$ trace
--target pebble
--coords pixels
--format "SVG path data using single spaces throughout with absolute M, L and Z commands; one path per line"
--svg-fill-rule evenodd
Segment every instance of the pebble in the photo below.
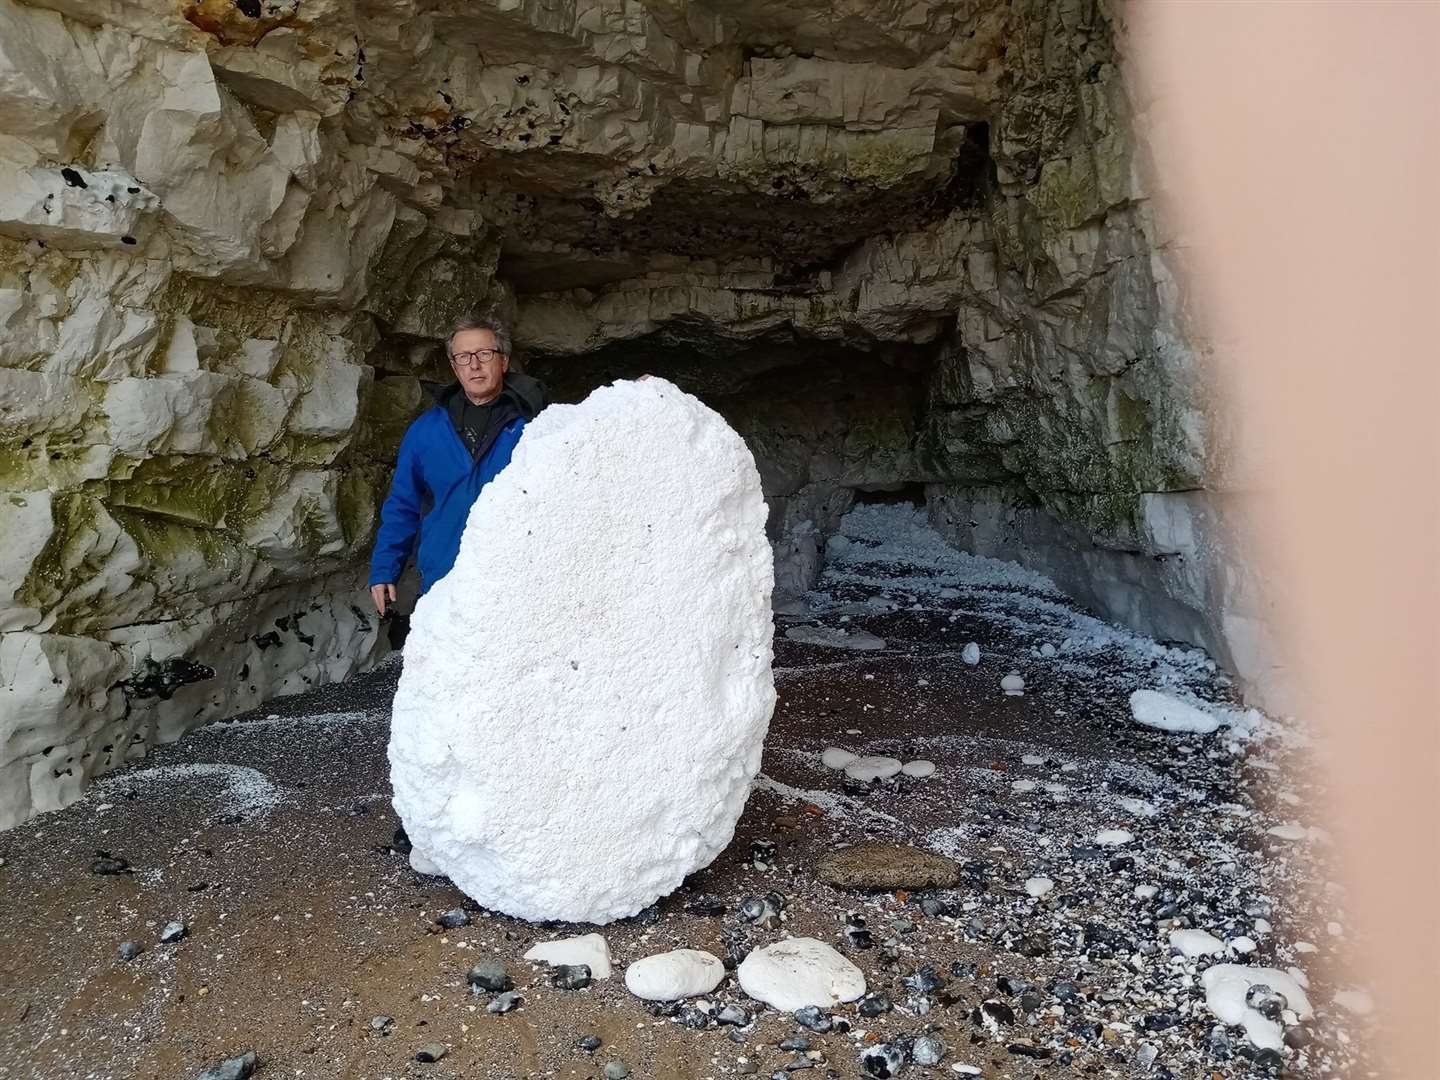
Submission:
M 821 760 L 826 767 L 836 770 L 841 770 L 856 759 L 858 755 L 839 747 L 831 746 L 822 751 Z
M 797 1010 L 793 1014 L 794 1020 L 803 1027 L 819 1033 L 830 1031 L 834 1023 L 831 1015 L 814 1006 L 807 1006 Z
M 253 1074 L 258 1064 L 258 1057 L 254 1051 L 248 1051 L 240 1055 L 226 1059 L 198 1074 L 194 1080 L 245 1080 Z
M 497 994 L 486 1006 L 487 1012 L 494 1014 L 505 1014 L 524 1002 L 518 992 L 512 990 Z
M 948 1048 L 944 1041 L 935 1035 L 923 1035 L 915 1040 L 911 1053 L 911 1058 L 915 1064 L 928 1067 L 938 1065 L 947 1053 Z
M 860 1056 L 861 1069 L 865 1075 L 882 1080 L 897 1076 L 905 1066 L 907 1058 L 902 1047 L 892 1044 L 877 1044 L 864 1050 Z
M 578 1038 L 575 1045 L 580 1049 L 585 1051 L 592 1052 L 600 1048 L 602 1044 L 602 1040 L 599 1036 L 592 1034 L 587 1034 Z
M 1018 694 L 1023 692 L 1026 684 L 1024 678 L 1017 673 L 1011 673 L 1006 675 L 1001 679 L 1000 688 L 1008 694 Z
M 1109 829 L 1100 831 L 1096 834 L 1094 842 L 1101 847 L 1113 847 L 1125 845 L 1133 841 L 1134 837 L 1128 830 L 1120 829 Z
M 460 906 L 445 912 L 434 920 L 434 924 L 445 929 L 457 929 L 469 925 L 470 921 L 469 916 Z
M 473 987 L 483 991 L 497 992 L 509 990 L 514 984 L 503 966 L 497 959 L 487 958 L 471 968 L 467 975 L 467 982 Z
M 631 1074 L 631 1067 L 621 1059 L 616 1059 L 606 1063 L 603 1067 L 602 1073 L 605 1080 L 623 1080 Z
M 882 992 L 874 992 L 863 997 L 856 1006 L 861 1017 L 871 1018 L 890 1011 L 892 1007 L 892 1003 L 888 996 Z
M 1046 760 L 1043 756 L 1032 754 L 1027 754 L 1022 756 L 1022 764 L 1029 766 L 1045 766 Z
M 442 1060 L 448 1053 L 448 1047 L 444 1043 L 425 1043 L 418 1047 L 413 1060 L 424 1063 L 433 1063 Z
M 393 1018 L 383 1014 L 372 1017 L 369 1024 L 370 1029 L 377 1034 L 386 1034 L 393 1024 Z
M 1035 791 L 1038 785 L 1034 780 L 1022 779 L 1013 782 L 1011 785 L 1012 792 L 1019 794 L 1027 793 Z
M 131 872 L 131 867 L 127 860 L 122 857 L 114 856 L 107 852 L 97 850 L 96 857 L 90 864 L 90 872 L 103 876 L 123 874 Z
M 552 968 L 551 983 L 556 988 L 567 990 L 581 989 L 589 986 L 592 981 L 591 969 L 587 964 L 580 964 L 572 965 L 562 964 Z
M 1055 656 L 1057 650 L 1053 644 L 1046 642 L 1040 646 L 1039 651 L 1041 656 L 1048 658 Z
M 934 762 L 922 758 L 905 763 L 901 768 L 901 772 L 908 776 L 916 778 L 924 778 L 933 775 L 937 768 Z
M 810 1049 L 810 1043 L 808 1039 L 800 1034 L 786 1038 L 778 1043 L 778 1048 L 785 1051 L 805 1052 Z
M 749 1024 L 751 1020 L 750 1014 L 744 1009 L 734 1004 L 730 1004 L 721 1007 L 715 1014 L 715 1020 L 719 1025 L 739 1026 L 743 1027 Z
M 845 775 L 857 781 L 866 782 L 893 777 L 903 769 L 903 764 L 899 759 L 881 755 L 858 757 L 843 767 Z
M 969 666 L 975 666 L 979 664 L 981 657 L 981 652 L 977 643 L 973 642 L 969 642 L 964 646 L 961 656 L 964 663 Z
M 141 954 L 143 950 L 139 943 L 132 941 L 124 941 L 118 946 L 117 953 L 120 960 L 125 961 L 133 960 Z
M 188 930 L 184 923 L 177 920 L 171 920 L 163 929 L 160 936 L 161 943 L 174 943 L 187 936 Z

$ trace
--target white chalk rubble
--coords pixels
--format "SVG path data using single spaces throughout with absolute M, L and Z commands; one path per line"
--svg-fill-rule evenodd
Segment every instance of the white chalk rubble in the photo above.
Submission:
M 585 935 L 537 943 L 524 954 L 525 959 L 557 966 L 562 965 L 587 965 L 590 969 L 592 977 L 597 980 L 610 978 L 612 973 L 611 956 L 606 939 L 596 932 Z
M 625 985 L 632 994 L 647 1000 L 669 1001 L 711 992 L 724 979 L 725 971 L 722 961 L 707 951 L 691 949 L 678 949 L 642 958 L 629 965 L 624 973 Z
M 857 999 L 865 994 L 866 984 L 863 972 L 828 944 L 812 938 L 799 937 L 787 939 L 750 952 L 736 970 L 741 989 L 751 997 L 785 1013 L 809 1006 L 825 1008 Z
M 1279 1021 L 1269 1019 L 1247 1003 L 1247 996 L 1252 986 L 1263 985 L 1283 995 L 1288 1006 L 1298 1019 L 1308 1019 L 1314 1014 L 1303 986 L 1293 975 L 1279 969 L 1231 964 L 1219 964 L 1208 969 L 1200 975 L 1207 1006 L 1219 1020 L 1228 1025 L 1242 1027 L 1250 1041 L 1259 1049 L 1280 1050 L 1283 1044 L 1283 1027 Z
M 1209 733 L 1218 729 L 1219 721 L 1213 716 L 1190 703 L 1155 690 L 1142 689 L 1134 691 L 1129 698 L 1133 718 L 1141 725 L 1170 732 Z

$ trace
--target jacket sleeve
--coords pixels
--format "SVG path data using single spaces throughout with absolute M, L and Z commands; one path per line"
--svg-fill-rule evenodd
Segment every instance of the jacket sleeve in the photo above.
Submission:
M 422 502 L 427 490 L 422 473 L 417 446 L 420 440 L 416 432 L 417 425 L 413 425 L 402 440 L 389 493 L 381 508 L 381 523 L 377 533 L 371 561 L 369 585 L 397 583 L 414 548 L 421 517 Z

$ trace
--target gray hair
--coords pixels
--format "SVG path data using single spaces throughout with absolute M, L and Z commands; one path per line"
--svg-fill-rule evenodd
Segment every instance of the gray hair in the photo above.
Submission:
M 467 314 L 457 319 L 452 325 L 445 342 L 445 353 L 448 359 L 453 357 L 452 343 L 455 336 L 462 332 L 473 330 L 485 330 L 493 333 L 498 351 L 507 356 L 511 355 L 512 339 L 508 325 L 501 319 Z

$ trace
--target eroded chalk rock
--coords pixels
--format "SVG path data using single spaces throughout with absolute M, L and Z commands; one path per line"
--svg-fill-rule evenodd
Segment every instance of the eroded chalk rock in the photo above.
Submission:
M 529 425 L 508 468 L 482 492 L 471 513 L 454 569 L 417 604 L 396 699 L 389 751 L 397 810 L 413 843 L 480 905 L 520 917 L 602 923 L 633 914 L 674 889 L 687 874 L 708 864 L 728 843 L 756 772 L 775 696 L 771 674 L 771 561 L 758 474 L 746 445 L 718 415 L 665 380 L 652 379 L 604 386 L 579 405 L 554 405 Z

